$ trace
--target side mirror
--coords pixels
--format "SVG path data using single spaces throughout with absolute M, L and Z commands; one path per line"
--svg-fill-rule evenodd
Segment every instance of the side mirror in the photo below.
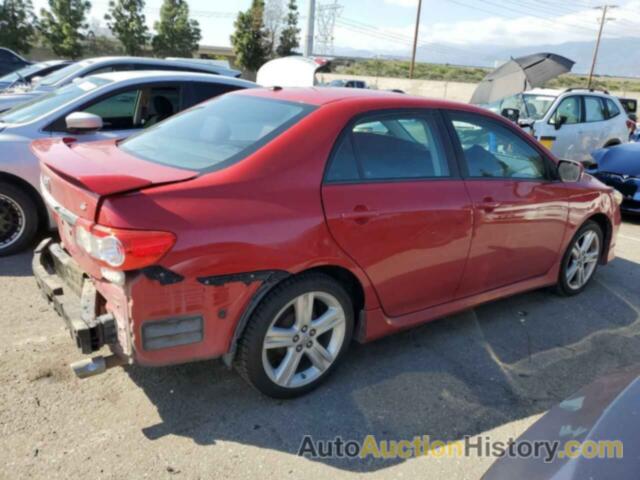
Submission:
M 535 120 L 531 119 L 519 119 L 517 123 L 520 127 L 524 129 L 524 128 L 533 129 L 533 128 L 535 124 Z
M 554 124 L 555 128 L 555 130 L 559 130 L 567 121 L 569 119 L 565 116 L 563 115 L 559 117 L 558 117 L 555 122 Z
M 501 115 L 515 123 L 519 123 L 518 122 L 520 118 L 520 112 L 518 109 L 512 108 L 505 108 L 501 111 Z
M 103 121 L 101 117 L 94 114 L 83 112 L 73 112 L 65 118 L 66 126 L 69 131 L 80 133 L 87 133 L 100 130 L 103 126 Z
M 584 171 L 583 165 L 577 162 L 566 160 L 560 160 L 557 167 L 558 174 L 562 182 L 568 182 L 566 183 L 576 182 L 580 180 Z

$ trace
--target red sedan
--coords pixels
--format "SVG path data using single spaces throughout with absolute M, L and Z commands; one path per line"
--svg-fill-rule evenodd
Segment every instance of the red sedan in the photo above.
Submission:
M 39 286 L 64 319 L 83 354 L 108 345 L 114 354 L 73 364 L 77 374 L 87 376 L 122 363 L 156 366 L 221 357 L 261 392 L 274 397 L 291 397 L 314 389 L 336 366 L 352 340 L 369 341 L 482 303 L 525 291 L 555 284 L 561 294 L 574 295 L 586 288 L 598 266 L 612 260 L 620 218 L 617 194 L 581 170 L 581 165 L 559 160 L 508 121 L 472 106 L 388 93 L 342 89 L 276 89 L 237 92 L 200 105 L 127 140 L 80 144 L 67 139 L 39 141 L 32 145 L 42 164 L 42 191 L 57 220 L 62 241 L 46 240 L 35 251 L 34 270 Z

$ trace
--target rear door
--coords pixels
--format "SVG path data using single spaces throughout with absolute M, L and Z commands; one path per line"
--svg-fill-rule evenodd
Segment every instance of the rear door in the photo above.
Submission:
M 614 127 L 614 122 L 607 120 L 604 100 L 602 97 L 591 95 L 586 95 L 583 97 L 584 105 L 583 144 L 584 152 L 581 160 L 588 162 L 592 160 L 591 155 L 592 151 L 603 147 L 608 140 L 613 136 L 615 139 Z
M 472 208 L 463 183 L 459 177 L 450 144 L 444 141 L 442 121 L 437 112 L 424 111 L 418 112 L 403 111 L 393 113 L 373 114 L 358 118 L 347 126 L 338 140 L 328 166 L 322 190 L 323 203 L 329 228 L 336 242 L 366 273 L 374 285 L 386 314 L 396 317 L 450 301 L 459 285 L 470 245 L 472 226 Z
M 514 129 L 484 115 L 451 111 L 447 113 L 452 133 L 457 140 L 458 153 L 466 185 L 474 207 L 474 233 L 467 266 L 458 295 L 462 298 L 519 282 L 546 274 L 558 259 L 568 216 L 567 190 L 561 182 L 555 180 L 552 161 Z

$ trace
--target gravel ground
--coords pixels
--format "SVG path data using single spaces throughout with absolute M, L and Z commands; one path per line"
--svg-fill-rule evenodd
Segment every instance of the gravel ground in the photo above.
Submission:
M 0 260 L 0 464 L 0 478 L 226 478 L 270 477 L 293 478 L 479 478 L 491 464 L 492 458 L 439 459 L 424 457 L 393 461 L 313 460 L 296 455 L 304 435 L 361 440 L 370 433 L 381 439 L 408 439 L 426 434 L 443 441 L 460 439 L 464 435 L 490 435 L 495 441 L 517 436 L 554 404 L 601 375 L 640 362 L 640 222 L 626 221 L 622 229 L 615 263 L 599 270 L 596 280 L 582 296 L 564 299 L 542 290 L 503 300 L 367 345 L 354 345 L 334 377 L 315 393 L 294 401 L 275 401 L 261 396 L 244 384 L 236 374 L 215 361 L 161 369 L 115 368 L 100 376 L 82 381 L 73 378 L 67 364 L 80 358 L 62 323 L 41 299 L 30 273 L 30 254 Z

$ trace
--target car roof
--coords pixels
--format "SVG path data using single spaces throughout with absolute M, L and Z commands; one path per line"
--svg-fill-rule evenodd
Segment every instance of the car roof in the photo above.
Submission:
M 139 80 L 174 81 L 196 81 L 208 83 L 215 83 L 229 85 L 235 85 L 240 87 L 249 88 L 257 87 L 256 83 L 246 80 L 219 75 L 204 73 L 180 71 L 154 70 L 141 70 L 137 71 L 124 71 L 103 73 L 82 77 L 83 79 L 92 78 L 100 78 L 108 80 L 112 82 L 122 82 Z
M 288 88 L 270 87 L 237 92 L 233 94 L 248 95 L 319 106 L 337 102 L 343 102 L 360 103 L 367 106 L 367 110 L 375 109 L 378 105 L 381 109 L 396 108 L 436 108 L 462 110 L 479 113 L 485 116 L 503 119 L 501 117 L 492 113 L 485 109 L 465 103 L 446 100 L 414 96 L 389 91 L 362 89 L 319 87 L 292 87 Z
M 222 66 L 207 62 L 202 62 L 195 59 L 174 59 L 170 60 L 166 59 L 149 57 L 121 56 L 105 56 L 83 59 L 78 62 L 81 66 L 85 67 L 103 64 L 107 65 L 117 63 L 121 63 L 134 62 L 139 64 L 156 65 L 168 65 L 177 67 L 197 69 L 214 73 L 218 72 L 228 74 L 241 73 L 237 71 Z
M 556 97 L 560 95 L 564 92 L 564 90 L 558 89 L 538 88 L 534 88 L 534 89 L 524 92 L 526 94 L 541 95 L 548 96 L 552 96 Z

